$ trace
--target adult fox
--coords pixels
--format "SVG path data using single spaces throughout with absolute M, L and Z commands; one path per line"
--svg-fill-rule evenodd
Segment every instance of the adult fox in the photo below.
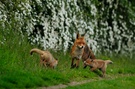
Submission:
M 48 67 L 55 68 L 57 66 L 58 62 L 58 60 L 54 58 L 50 52 L 49 51 L 45 51 L 35 48 L 31 49 L 30 52 L 31 56 L 33 52 L 38 53 L 40 56 L 40 64 L 42 64 L 46 67 L 47 66 Z
M 74 67 L 78 68 L 79 66 L 79 62 L 81 58 L 83 62 L 87 59 L 89 58 L 94 59 L 95 59 L 95 56 L 92 51 L 88 46 L 85 40 L 84 36 L 80 36 L 80 35 L 81 34 L 77 33 L 76 39 L 72 47 L 71 52 L 72 61 L 71 64 L 71 68 L 75 68 Z M 74 65 L 74 61 L 76 58 L 76 62 Z M 86 66 L 83 67 L 86 68 Z

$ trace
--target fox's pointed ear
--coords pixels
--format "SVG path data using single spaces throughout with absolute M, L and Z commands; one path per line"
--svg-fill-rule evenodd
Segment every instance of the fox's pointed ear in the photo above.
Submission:
M 80 35 L 78 31 L 76 38 L 78 39 L 80 36 Z

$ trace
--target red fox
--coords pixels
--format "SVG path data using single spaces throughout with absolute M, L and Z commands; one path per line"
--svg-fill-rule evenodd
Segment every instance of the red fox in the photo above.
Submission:
M 71 68 L 75 68 L 74 67 L 78 68 L 79 66 L 79 62 L 81 58 L 83 62 L 84 61 L 89 58 L 94 59 L 95 59 L 95 56 L 92 51 L 88 46 L 86 43 L 84 36 L 80 36 L 79 32 L 78 34 L 77 32 L 77 36 L 75 41 L 72 47 L 71 52 L 72 61 L 71 64 Z M 76 64 L 74 64 L 74 60 L 76 59 Z M 83 67 L 86 68 L 86 66 Z
M 46 67 L 47 66 L 48 67 L 55 68 L 57 66 L 58 62 L 58 60 L 54 58 L 50 52 L 49 51 L 45 51 L 44 51 L 36 48 L 32 49 L 30 51 L 31 56 L 33 52 L 38 53 L 40 56 L 40 64 L 42 64 Z
M 104 78 L 106 73 L 107 64 L 111 64 L 114 63 L 110 60 L 106 60 L 96 59 L 94 60 L 90 59 L 86 59 L 88 60 L 84 61 L 84 65 L 89 66 L 91 71 L 93 71 L 97 69 L 100 69 L 102 71 L 103 75 Z

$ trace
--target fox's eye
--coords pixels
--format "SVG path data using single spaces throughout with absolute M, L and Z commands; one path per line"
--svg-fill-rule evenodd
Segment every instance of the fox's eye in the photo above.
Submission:
M 79 42 L 79 44 L 82 44 L 82 42 Z
M 81 44 L 81 42 L 77 42 L 77 44 Z
M 81 44 L 85 45 L 85 43 L 83 41 Z
M 82 42 L 78 42 L 78 44 L 83 44 L 84 45 L 86 43 Z

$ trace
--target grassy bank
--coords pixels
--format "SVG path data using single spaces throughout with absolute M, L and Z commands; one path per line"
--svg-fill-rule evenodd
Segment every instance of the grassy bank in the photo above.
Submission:
M 2 31 L 4 32 L 0 33 L 0 67 L 0 88 L 25 88 L 29 88 L 38 87 L 55 85 L 60 84 L 64 84 L 68 83 L 72 81 L 78 81 L 95 78 L 99 78 L 97 74 L 94 73 L 89 71 L 89 68 L 83 69 L 82 66 L 82 62 L 80 62 L 80 66 L 79 69 L 70 69 L 70 66 L 71 60 L 68 52 L 64 54 L 62 51 L 60 51 L 54 52 L 53 50 L 51 51 L 54 56 L 54 57 L 58 58 L 59 62 L 58 66 L 57 68 L 53 70 L 53 69 L 41 67 L 39 64 L 39 56 L 36 54 L 35 53 L 32 57 L 29 53 L 30 49 L 31 49 L 38 46 L 34 46 L 30 45 L 26 39 L 26 37 L 22 38 L 18 33 L 11 31 L 5 32 L 7 31 Z M 114 76 L 118 74 L 134 74 L 135 72 L 135 58 L 129 58 L 128 56 L 122 55 L 102 54 L 98 55 L 99 54 L 95 55 L 99 58 L 105 59 L 110 59 L 115 63 L 111 65 L 108 65 L 107 72 L 107 76 L 113 75 Z
M 117 78 L 107 79 L 95 81 L 80 85 L 72 86 L 70 86 L 64 89 L 134 89 L 135 87 L 135 74 L 134 76 L 130 75 L 131 76 L 120 76 Z

